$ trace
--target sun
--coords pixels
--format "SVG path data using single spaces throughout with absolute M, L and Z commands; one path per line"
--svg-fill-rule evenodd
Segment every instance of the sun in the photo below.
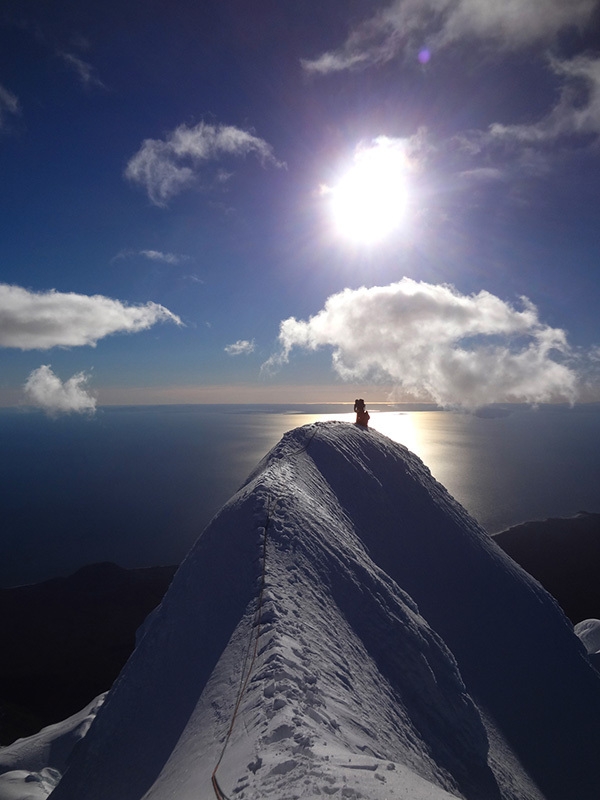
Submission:
M 380 136 L 371 147 L 357 149 L 353 164 L 334 187 L 323 190 L 330 198 L 333 221 L 337 233 L 346 239 L 363 244 L 377 243 L 399 228 L 404 218 L 407 199 L 407 158 L 403 148 L 397 146 L 398 142 Z

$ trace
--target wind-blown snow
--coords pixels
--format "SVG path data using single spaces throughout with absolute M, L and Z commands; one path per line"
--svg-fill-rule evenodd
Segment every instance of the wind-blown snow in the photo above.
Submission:
M 600 674 L 600 620 L 594 619 L 589 619 L 576 624 L 574 629 L 576 634 L 582 642 L 587 652 L 589 661 Z
M 584 645 L 588 654 L 596 654 L 600 653 L 600 620 L 594 619 L 589 619 L 581 622 L 575 625 L 574 630 L 576 634 L 580 639 Z
M 244 800 L 326 797 L 497 800 L 597 800 L 600 735 L 600 682 L 572 628 L 552 598 L 503 553 L 433 477 L 417 457 L 378 432 L 331 421 L 302 427 L 287 434 L 209 525 L 178 572 L 161 605 L 143 627 L 137 647 L 52 796 L 52 800 L 197 800 L 217 797 L 211 777 L 226 797 Z
M 58 783 L 75 746 L 86 734 L 106 695 L 101 695 L 89 704 L 81 711 L 62 722 L 48 726 L 35 735 L 18 740 L 9 746 L 0 748 L 0 800 L 36 800 L 47 797 Z

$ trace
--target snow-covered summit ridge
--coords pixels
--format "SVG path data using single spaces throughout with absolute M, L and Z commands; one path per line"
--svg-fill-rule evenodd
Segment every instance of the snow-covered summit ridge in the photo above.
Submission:
M 416 456 L 381 434 L 342 423 L 321 423 L 292 430 L 263 460 L 244 485 L 209 525 L 179 570 L 163 602 L 144 629 L 143 636 L 52 798 L 58 800 L 185 800 L 216 797 L 212 777 L 229 799 L 339 797 L 491 800 L 596 798 L 598 781 L 594 769 L 599 740 L 600 682 L 566 620 L 546 592 L 515 565 L 434 479 Z

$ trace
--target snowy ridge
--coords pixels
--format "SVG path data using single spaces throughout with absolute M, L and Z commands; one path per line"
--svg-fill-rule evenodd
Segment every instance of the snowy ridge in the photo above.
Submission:
M 76 744 L 86 735 L 93 720 L 105 698 L 104 693 L 87 705 L 83 710 L 63 721 L 46 727 L 33 736 L 18 740 L 8 747 L 0 748 L 0 800 L 36 800 L 47 797 L 58 783 Z
M 289 432 L 209 525 L 180 568 L 160 608 L 147 623 L 137 647 L 52 796 L 56 800 L 193 800 L 214 798 L 213 774 L 224 797 L 245 799 L 318 797 L 501 800 L 585 800 L 597 797 L 596 757 L 600 740 L 600 680 L 555 602 L 501 551 L 431 475 L 418 458 L 383 435 L 343 423 L 319 423 Z M 245 685 L 236 714 L 239 687 Z

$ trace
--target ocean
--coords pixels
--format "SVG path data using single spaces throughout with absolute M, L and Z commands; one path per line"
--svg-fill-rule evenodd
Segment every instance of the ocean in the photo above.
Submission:
M 98 561 L 113 561 L 127 568 L 179 563 L 211 518 L 243 482 L 254 467 L 287 430 L 316 420 L 337 419 L 352 422 L 351 406 L 291 406 L 189 405 L 177 406 L 101 407 L 94 417 L 69 416 L 52 419 L 40 413 L 9 409 L 0 409 L 1 474 L 0 511 L 0 587 L 20 585 L 71 573 L 81 566 Z M 370 406 L 371 426 L 404 444 L 421 457 L 436 478 L 491 534 L 525 520 L 571 515 L 580 510 L 600 512 L 600 404 L 590 406 L 501 407 L 480 416 L 413 406 Z

